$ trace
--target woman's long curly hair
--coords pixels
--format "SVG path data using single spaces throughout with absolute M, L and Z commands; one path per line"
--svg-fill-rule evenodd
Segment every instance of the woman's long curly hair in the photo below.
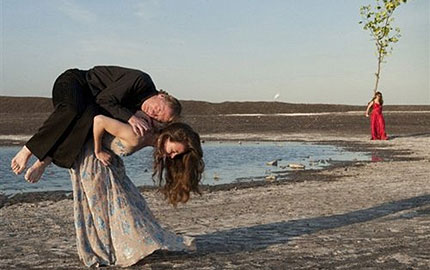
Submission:
M 154 153 L 154 171 L 152 176 L 154 181 L 158 182 L 161 191 L 172 205 L 175 206 L 180 202 L 185 203 L 189 200 L 190 192 L 201 194 L 198 186 L 205 166 L 203 159 L 203 153 L 200 140 L 200 136 L 188 125 L 183 123 L 172 123 L 162 129 L 156 141 Z M 185 152 L 172 159 L 166 156 L 164 145 L 168 138 L 170 141 L 184 144 L 185 148 Z

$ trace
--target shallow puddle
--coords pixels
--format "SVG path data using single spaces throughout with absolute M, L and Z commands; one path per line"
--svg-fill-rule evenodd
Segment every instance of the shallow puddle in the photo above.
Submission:
M 337 161 L 381 161 L 382 159 L 369 153 L 361 152 L 351 152 L 339 147 L 328 145 L 318 145 L 309 143 L 293 142 L 233 142 L 217 141 L 203 143 L 204 158 L 206 167 L 202 183 L 212 185 L 267 179 L 272 180 L 286 178 L 291 170 L 300 169 L 321 169 Z M 10 169 L 10 161 L 20 147 L 0 147 L 0 192 L 10 194 L 33 191 L 72 190 L 68 170 L 51 165 L 37 184 L 28 184 L 22 176 L 15 176 Z M 128 157 L 124 158 L 127 174 L 136 185 L 154 185 L 151 177 L 152 171 L 152 148 L 146 148 Z M 31 159 L 29 164 L 33 163 L 35 159 Z

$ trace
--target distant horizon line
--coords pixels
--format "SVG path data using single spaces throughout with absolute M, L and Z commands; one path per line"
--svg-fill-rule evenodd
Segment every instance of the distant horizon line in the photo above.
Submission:
M 301 105 L 299 104 L 318 105 L 333 105 L 354 106 L 365 106 L 368 104 L 364 103 L 359 104 L 341 103 L 333 103 L 311 102 L 293 102 L 281 101 L 271 100 L 273 101 L 265 100 L 235 100 L 217 101 L 197 100 L 183 99 L 179 99 L 180 101 L 184 101 L 212 103 L 212 104 L 231 103 L 235 102 L 238 103 L 263 103 L 261 102 L 268 103 L 277 103 L 292 104 L 296 104 Z M 0 95 L 0 98 L 35 98 L 52 99 L 52 97 L 40 96 L 16 96 Z M 425 104 L 421 103 L 411 103 L 407 104 L 394 104 L 384 105 L 387 106 L 430 106 L 430 103 Z

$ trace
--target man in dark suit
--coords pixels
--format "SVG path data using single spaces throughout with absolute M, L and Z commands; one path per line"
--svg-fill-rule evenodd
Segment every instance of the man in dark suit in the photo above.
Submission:
M 178 100 L 164 92 L 156 90 L 154 83 L 149 75 L 139 70 L 113 66 L 97 66 L 89 70 L 70 69 L 61 74 L 54 83 L 52 101 L 53 99 L 54 110 L 38 131 L 12 159 L 11 166 L 14 173 L 19 174 L 23 172 L 31 155 L 35 155 L 39 159 L 26 172 L 25 179 L 30 182 L 37 182 L 48 165 L 52 162 L 60 167 L 71 168 L 77 156 L 80 152 L 91 131 L 94 116 L 98 114 L 104 114 L 130 124 L 136 134 L 142 135 L 147 128 L 146 122 L 133 114 L 139 109 L 157 121 L 167 123 L 180 115 L 181 106 Z

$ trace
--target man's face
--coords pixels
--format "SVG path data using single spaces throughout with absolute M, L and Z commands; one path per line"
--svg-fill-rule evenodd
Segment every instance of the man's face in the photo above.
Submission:
M 173 117 L 173 113 L 171 108 L 167 105 L 164 95 L 160 94 L 155 96 L 154 96 L 144 102 L 142 106 L 142 110 L 150 117 L 160 122 L 166 123 L 171 121 Z

